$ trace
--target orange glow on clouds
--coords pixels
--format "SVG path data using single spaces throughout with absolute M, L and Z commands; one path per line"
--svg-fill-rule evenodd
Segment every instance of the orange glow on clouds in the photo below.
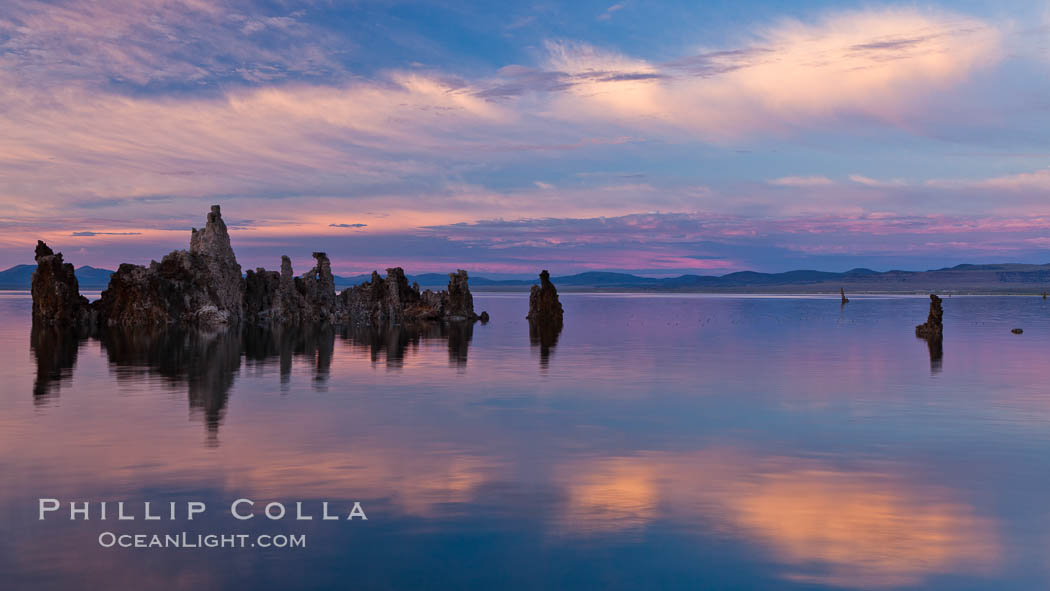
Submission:
M 975 69 L 997 61 L 1000 56 L 1000 35 L 996 30 L 975 19 L 948 14 L 924 13 L 914 9 L 882 10 L 834 13 L 814 25 L 789 20 L 758 33 L 749 56 L 719 54 L 709 60 L 718 75 L 631 79 L 596 79 L 573 86 L 573 91 L 554 100 L 558 114 L 567 119 L 596 118 L 650 128 L 663 126 L 668 133 L 685 126 L 708 139 L 723 139 L 763 131 L 781 131 L 817 118 L 841 115 L 865 115 L 893 124 L 902 123 L 914 113 L 925 94 L 963 80 Z M 577 74 L 624 71 L 652 75 L 662 71 L 657 65 L 583 45 L 550 45 L 550 68 Z
M 712 528 L 763 545 L 784 568 L 784 578 L 822 584 L 879 588 L 920 584 L 925 576 L 946 573 L 982 573 L 998 567 L 1001 551 L 993 524 L 960 499 L 954 491 L 910 480 L 892 472 L 841 469 L 822 462 L 786 457 L 762 457 L 727 448 L 680 454 L 656 452 L 616 458 L 602 458 L 563 465 L 558 473 L 568 492 L 568 502 L 557 522 L 562 534 L 591 535 L 618 532 L 629 535 L 660 518 Z

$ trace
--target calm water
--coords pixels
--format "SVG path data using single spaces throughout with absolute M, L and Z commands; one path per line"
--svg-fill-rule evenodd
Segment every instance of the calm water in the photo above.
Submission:
M 926 317 L 928 299 L 856 297 L 843 309 L 835 298 L 565 295 L 566 323 L 555 344 L 530 342 L 525 295 L 476 295 L 476 305 L 493 315 L 489 324 L 419 333 L 322 330 L 285 334 L 124 336 L 80 341 L 30 333 L 30 301 L 23 293 L 0 296 L 0 518 L 0 585 L 14 589 L 150 588 L 545 589 L 808 589 L 812 588 L 1035 589 L 1050 585 L 1050 304 L 1033 297 L 945 298 L 946 332 L 941 356 L 913 336 L 913 326 Z M 307 534 L 306 549 L 105 549 L 96 541 L 101 531 L 281 534 Z M 139 522 L 70 521 L 67 515 L 37 521 L 37 498 L 137 501 Z M 234 520 L 227 507 L 240 496 L 257 502 L 304 500 L 315 521 Z M 205 518 L 141 522 L 141 501 L 207 501 Z M 322 499 L 344 514 L 360 500 L 368 521 L 319 521 Z

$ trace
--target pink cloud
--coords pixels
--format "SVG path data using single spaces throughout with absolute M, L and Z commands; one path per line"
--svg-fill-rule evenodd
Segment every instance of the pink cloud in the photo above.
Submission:
M 798 187 L 808 187 L 829 186 L 834 184 L 834 181 L 824 176 L 788 176 L 766 181 L 771 185 L 775 186 Z
M 923 98 L 967 79 L 975 70 L 998 61 L 1002 54 L 999 30 L 981 21 L 953 14 L 922 12 L 912 9 L 875 9 L 831 14 L 814 23 L 785 21 L 761 31 L 742 49 L 699 50 L 697 58 L 679 60 L 666 66 L 580 44 L 549 44 L 548 68 L 577 76 L 568 91 L 554 98 L 555 112 L 565 119 L 602 120 L 678 136 L 684 128 L 706 139 L 718 140 L 771 131 L 784 131 L 841 116 L 859 115 L 902 127 L 925 109 Z M 702 67 L 701 75 L 679 75 L 676 69 L 691 73 Z M 596 75 L 617 72 L 634 74 L 630 76 Z

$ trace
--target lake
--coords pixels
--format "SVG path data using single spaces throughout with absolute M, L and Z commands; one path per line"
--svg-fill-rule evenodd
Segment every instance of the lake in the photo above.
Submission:
M 926 319 L 929 298 L 855 296 L 843 307 L 835 297 L 562 294 L 566 323 L 560 335 L 529 335 L 526 294 L 475 294 L 475 308 L 492 314 L 490 323 L 414 330 L 313 329 L 308 331 L 108 335 L 85 339 L 31 331 L 28 294 L 0 294 L 0 517 L 0 579 L 12 589 L 312 589 L 1036 589 L 1050 585 L 1050 302 L 1034 297 L 945 297 L 945 335 L 940 352 L 914 337 L 914 326 Z M 101 534 L 305 534 L 306 548 L 126 548 L 101 546 Z M 68 501 L 124 501 L 138 520 L 69 520 Z M 231 517 L 230 504 L 241 497 L 255 502 L 251 520 Z M 357 501 L 368 519 L 322 520 L 322 502 L 344 519 Z M 39 498 L 59 498 L 63 508 L 39 520 Z M 290 515 L 273 521 L 262 512 L 270 501 L 283 502 Z M 206 502 L 206 514 L 187 521 L 185 503 Z M 162 507 L 163 520 L 144 521 L 143 502 Z M 296 501 L 314 520 L 293 519 Z

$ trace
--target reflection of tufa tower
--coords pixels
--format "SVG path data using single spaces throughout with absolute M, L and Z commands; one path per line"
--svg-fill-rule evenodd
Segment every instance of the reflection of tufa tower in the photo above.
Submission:
M 541 361 L 541 367 L 547 367 L 552 349 L 556 344 L 563 325 L 563 309 L 559 300 L 556 288 L 550 280 L 550 276 L 548 270 L 543 270 L 540 274 L 541 285 L 533 285 L 530 292 L 528 318 L 530 334 L 530 341 L 533 346 L 540 346 Z

